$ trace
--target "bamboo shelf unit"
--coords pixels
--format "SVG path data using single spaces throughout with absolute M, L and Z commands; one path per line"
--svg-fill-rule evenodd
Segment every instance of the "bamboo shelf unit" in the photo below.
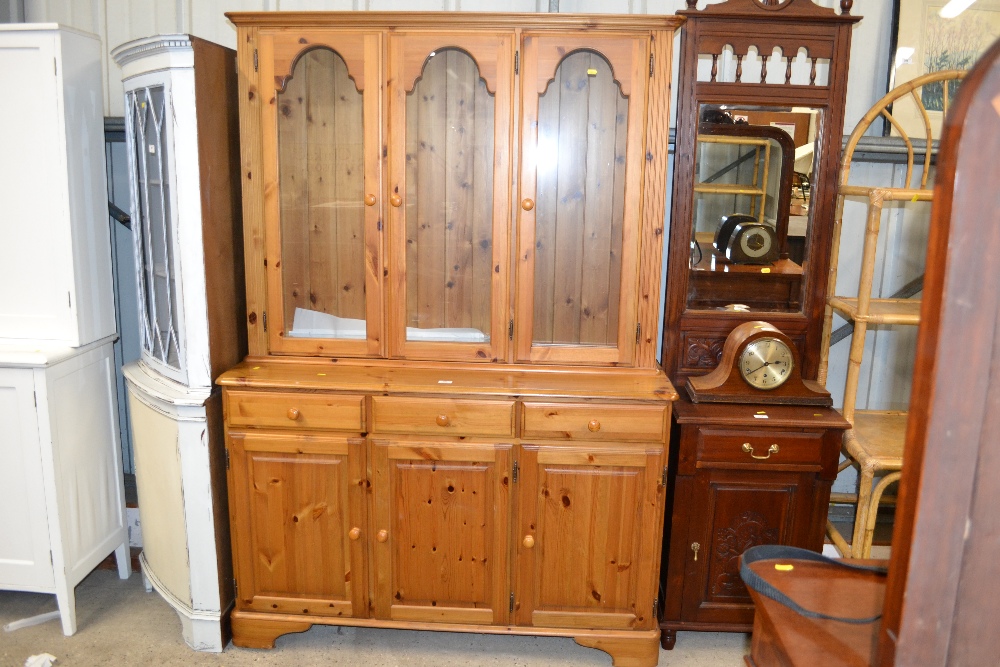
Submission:
M 866 113 L 851 135 L 842 159 L 821 350 L 819 382 L 826 383 L 834 311 L 854 324 L 845 385 L 843 415 L 853 426 L 844 434 L 842 471 L 853 464 L 859 472 L 857 493 L 831 493 L 831 502 L 857 504 L 853 533 L 849 544 L 828 519 L 827 534 L 844 557 L 869 558 L 878 507 L 882 500 L 892 501 L 896 499 L 884 495 L 886 488 L 899 479 L 902 467 L 907 411 L 855 410 L 868 325 L 920 325 L 920 299 L 876 298 L 872 296 L 878 240 L 883 207 L 886 202 L 931 202 L 934 192 L 928 185 L 933 139 L 931 119 L 923 101 L 922 90 L 927 85 L 941 85 L 943 92 L 943 115 L 947 114 L 949 103 L 949 82 L 962 79 L 965 71 L 948 70 L 923 75 L 893 89 Z M 850 170 L 855 148 L 874 120 L 884 117 L 908 149 L 904 187 L 849 185 Z M 862 253 L 858 294 L 856 298 L 835 295 L 844 207 L 846 198 L 867 199 L 867 218 Z M 923 121 L 924 137 L 922 169 L 918 187 L 913 187 L 913 176 L 916 148 L 904 128 L 892 113 L 894 105 L 913 104 Z

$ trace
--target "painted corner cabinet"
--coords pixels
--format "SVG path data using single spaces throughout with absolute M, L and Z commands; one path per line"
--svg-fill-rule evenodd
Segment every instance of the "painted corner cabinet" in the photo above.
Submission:
M 670 408 L 677 393 L 655 360 L 662 257 L 672 39 L 680 19 L 668 16 L 341 12 L 228 14 L 238 29 L 249 358 L 220 378 L 224 393 L 234 565 L 238 588 L 232 631 L 238 646 L 271 647 L 276 637 L 320 624 L 566 636 L 609 652 L 619 666 L 657 664 L 656 596 L 663 518 Z
M 147 590 L 155 589 L 178 614 L 185 643 L 198 650 L 220 652 L 229 643 L 229 615 L 234 597 L 229 538 L 221 390 L 213 385 L 214 379 L 246 354 L 245 306 L 239 188 L 240 172 L 235 51 L 189 35 L 176 33 L 133 40 L 114 49 L 111 55 L 123 70 L 134 256 L 136 260 L 141 359 L 122 368 L 128 387 L 143 547 L 140 562 Z

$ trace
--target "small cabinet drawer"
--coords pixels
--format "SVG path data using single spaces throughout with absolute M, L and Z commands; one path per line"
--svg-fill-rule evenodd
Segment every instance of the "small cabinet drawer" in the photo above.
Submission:
M 373 432 L 378 433 L 457 436 L 484 436 L 513 437 L 514 401 L 487 401 L 439 398 L 421 398 L 377 396 L 372 399 Z
M 229 426 L 309 429 L 330 429 L 357 432 L 363 431 L 363 397 L 354 395 L 332 395 L 280 392 L 246 392 L 226 391 L 227 421 Z
M 665 407 L 652 405 L 565 404 L 561 403 L 524 403 L 522 437 L 529 438 L 628 440 L 663 441 L 665 432 Z
M 770 466 L 783 465 L 805 466 L 818 469 L 823 461 L 823 432 L 789 432 L 756 430 L 700 429 L 698 436 L 698 468 L 717 464 L 766 465 Z

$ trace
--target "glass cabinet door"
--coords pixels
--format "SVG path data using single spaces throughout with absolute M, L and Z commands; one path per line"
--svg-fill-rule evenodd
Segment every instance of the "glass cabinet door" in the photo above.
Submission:
M 645 109 L 644 77 L 648 77 L 648 41 L 643 39 L 528 35 L 524 38 L 522 142 L 522 163 L 519 198 L 517 307 L 514 327 L 517 361 L 629 364 L 633 361 L 637 331 L 638 252 L 641 194 L 641 172 Z
M 165 375 L 180 382 L 187 382 L 183 345 L 178 274 L 177 237 L 173 184 L 173 118 L 171 110 L 169 85 L 161 82 L 126 91 L 125 106 L 132 206 L 131 212 L 139 304 L 140 333 L 143 359 Z
M 389 242 L 389 356 L 413 358 L 490 361 L 505 358 L 507 337 L 507 247 L 510 190 L 509 151 L 513 35 L 428 35 L 403 33 L 389 37 Z
M 271 351 L 302 354 L 377 355 L 381 349 L 379 221 L 381 206 L 379 175 L 379 35 L 326 33 L 285 33 L 261 36 L 261 81 L 274 81 L 274 103 L 263 105 L 266 245 L 268 285 L 269 339 Z

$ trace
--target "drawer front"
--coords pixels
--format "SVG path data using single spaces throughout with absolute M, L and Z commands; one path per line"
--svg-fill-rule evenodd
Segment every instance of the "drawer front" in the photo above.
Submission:
M 307 429 L 328 429 L 357 432 L 363 431 L 363 397 L 354 395 L 333 395 L 281 392 L 245 392 L 228 390 L 226 394 L 227 421 L 230 426 Z
M 522 438 L 568 439 L 635 440 L 663 442 L 665 435 L 666 406 L 644 405 L 577 404 L 552 403 L 524 403 Z
M 377 434 L 385 433 L 448 436 L 478 436 L 513 437 L 514 415 L 514 401 L 488 401 L 457 399 L 396 397 L 377 396 L 372 398 L 372 431 Z
M 789 465 L 819 467 L 823 461 L 823 444 L 824 432 L 803 432 L 773 431 L 765 429 L 739 430 L 702 428 L 699 432 L 697 461 L 700 468 L 705 464 L 733 464 L 766 466 Z

